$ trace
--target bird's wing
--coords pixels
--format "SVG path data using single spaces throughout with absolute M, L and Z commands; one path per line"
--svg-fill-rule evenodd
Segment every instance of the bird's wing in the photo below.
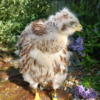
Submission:
M 45 28 L 44 22 L 46 22 L 42 19 L 35 21 L 32 23 L 32 29 L 33 33 L 37 35 L 41 35 L 45 34 L 46 26 Z
M 32 66 L 32 64 L 35 64 L 35 60 L 34 62 L 33 60 L 29 55 L 30 51 L 34 49 L 35 43 L 35 39 L 36 41 L 35 37 L 34 39 L 29 37 L 30 33 L 29 35 L 28 31 L 24 30 L 21 35 L 18 43 L 18 46 L 20 54 L 20 58 L 21 58 L 19 62 L 20 66 L 19 65 L 20 69 L 20 73 L 25 73 L 29 71 L 30 70 L 30 66 Z M 31 28 L 33 32 L 33 34 L 40 35 L 41 35 L 45 34 L 45 30 L 46 30 L 44 23 L 44 20 L 40 19 L 41 20 L 34 21 L 31 26 Z M 31 63 L 32 62 L 34 63 Z
M 32 39 L 28 39 L 27 36 L 28 38 L 28 34 L 24 34 L 20 36 L 19 43 L 18 47 L 20 52 L 20 62 L 19 60 L 20 73 L 24 73 L 29 71 L 30 69 L 31 63 L 30 63 L 32 59 L 29 55 L 30 52 L 33 48 L 34 50 L 34 45 L 32 41 Z

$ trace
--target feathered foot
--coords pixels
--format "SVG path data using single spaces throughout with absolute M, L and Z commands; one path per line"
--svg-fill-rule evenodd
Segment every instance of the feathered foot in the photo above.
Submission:
M 33 100 L 41 100 L 39 96 L 39 92 L 38 94 L 37 89 L 35 89 L 35 99 Z
M 57 98 L 56 91 L 55 89 L 54 92 L 52 95 L 52 100 L 59 100 Z

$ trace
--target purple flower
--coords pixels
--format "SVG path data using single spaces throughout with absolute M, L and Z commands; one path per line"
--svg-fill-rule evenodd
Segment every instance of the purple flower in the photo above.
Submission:
M 81 56 L 83 54 L 81 49 L 77 49 L 78 52 Z
M 87 94 L 84 90 L 81 95 L 84 99 L 85 98 L 87 97 Z
M 83 44 L 83 38 L 82 40 L 81 36 L 79 36 L 76 41 L 76 43 L 81 44 Z
M 95 91 L 93 91 L 92 87 L 90 90 L 89 98 L 93 98 L 90 100 L 94 99 L 95 100 L 96 97 L 97 99 L 97 95 Z
M 82 57 L 83 55 L 83 57 L 87 55 L 85 54 L 81 54 Z
M 95 29 L 94 29 L 91 31 L 95 32 Z
M 97 27 L 97 28 L 99 32 L 99 27 Z
M 72 37 L 70 37 L 71 43 L 74 43 L 74 38 Z
M 78 50 L 83 50 L 84 48 L 82 44 L 79 44 L 78 46 Z
M 89 100 L 95 100 L 96 97 L 97 99 L 97 95 L 95 91 L 93 91 L 92 87 L 91 89 L 87 88 L 86 92 L 85 89 L 86 88 L 82 86 L 84 85 L 79 85 L 76 89 L 76 93 L 77 95 Z
M 77 44 L 75 42 L 72 46 L 73 50 L 77 50 Z
M 76 46 L 76 44 L 74 42 L 74 38 L 70 37 L 71 42 L 70 47 L 70 48 L 74 49 L 72 48 Z
M 94 90 L 91 88 L 90 91 L 91 92 Z
M 97 6 L 98 9 L 100 5 L 100 2 Z
M 90 91 L 88 87 L 86 92 L 85 90 L 86 95 L 87 94 L 85 98 L 89 98 Z
M 71 44 L 69 46 L 72 50 L 72 44 Z
M 74 15 L 78 16 L 80 14 L 77 13 Z
M 81 56 L 85 56 L 86 55 L 82 53 L 83 48 L 84 50 L 83 44 L 83 40 L 85 40 L 80 37 L 82 36 L 79 36 L 74 44 L 74 38 L 71 37 L 70 40 L 71 40 L 71 44 L 68 46 L 72 49 L 75 50 L 79 51 L 78 52 Z
M 90 97 L 95 98 L 97 98 L 97 96 L 96 92 L 92 91 L 94 92 L 90 92 Z
M 93 98 L 88 98 L 88 100 L 96 100 Z
M 82 93 L 85 89 L 83 86 L 84 85 L 79 85 L 76 89 L 76 93 L 77 95 L 81 95 Z
M 84 54 L 83 55 L 82 51 L 84 48 L 82 44 L 80 44 L 79 46 L 78 44 L 77 50 L 79 54 L 83 56 Z

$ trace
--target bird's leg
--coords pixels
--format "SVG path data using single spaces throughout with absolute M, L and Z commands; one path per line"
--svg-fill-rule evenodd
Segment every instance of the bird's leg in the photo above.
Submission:
M 41 100 L 39 96 L 39 92 L 38 94 L 37 89 L 35 89 L 35 99 L 33 100 Z
M 54 90 L 54 94 L 52 94 L 52 100 L 59 100 L 57 99 L 56 90 Z

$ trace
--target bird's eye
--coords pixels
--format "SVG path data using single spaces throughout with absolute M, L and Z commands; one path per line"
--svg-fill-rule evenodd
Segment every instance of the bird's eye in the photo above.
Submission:
M 73 22 L 71 22 L 70 21 L 69 26 L 71 26 L 75 23 Z

